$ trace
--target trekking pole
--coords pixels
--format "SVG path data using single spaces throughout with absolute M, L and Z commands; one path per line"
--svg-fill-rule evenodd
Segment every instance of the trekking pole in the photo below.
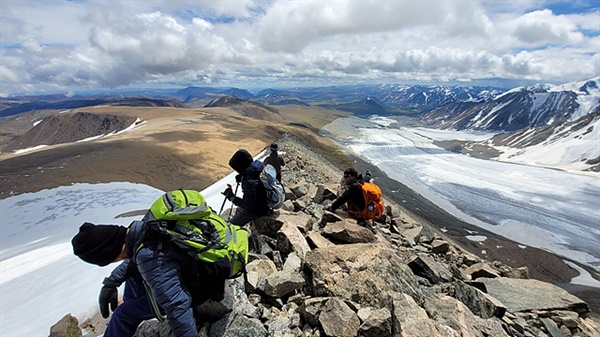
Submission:
M 224 208 L 225 204 L 227 200 L 227 197 L 225 196 L 224 200 L 221 206 L 220 210 L 218 214 L 220 215 L 222 212 Z M 227 184 L 227 188 L 230 189 L 233 187 L 229 184 Z
M 234 206 L 235 206 L 232 201 L 232 208 L 230 212 L 228 217 L 227 221 L 228 223 L 231 218 L 233 214 L 234 210 Z M 236 186 L 236 188 L 234 192 L 234 198 L 237 194 L 237 191 L 240 183 L 238 182 Z

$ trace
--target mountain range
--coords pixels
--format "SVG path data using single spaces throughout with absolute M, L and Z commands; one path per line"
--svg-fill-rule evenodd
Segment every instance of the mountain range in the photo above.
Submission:
M 62 96 L 27 97 L 0 100 L 0 158 L 0 199 L 81 182 L 97 184 L 124 181 L 153 187 L 163 191 L 185 187 L 201 190 L 232 172 L 226 163 L 234 149 L 243 148 L 258 154 L 287 131 L 304 132 L 301 142 L 307 142 L 310 148 L 320 148 L 319 156 L 334 156 L 335 146 L 323 146 L 327 139 L 317 138 L 314 133 L 338 117 L 353 115 L 363 118 L 378 114 L 401 125 L 460 130 L 490 135 L 485 140 L 439 144 L 447 149 L 473 156 L 486 151 L 503 160 L 515 161 L 533 154 L 542 158 L 532 164 L 564 168 L 566 163 L 548 164 L 549 152 L 578 164 L 577 171 L 598 171 L 599 92 L 597 79 L 557 86 L 543 85 L 509 89 L 464 87 L 418 86 L 365 85 L 281 90 L 271 89 L 256 93 L 236 88 L 187 88 L 183 90 L 166 90 L 148 91 L 143 94 L 124 93 L 66 97 Z M 398 183 L 375 171 L 387 195 L 401 198 L 402 205 L 429 215 L 426 220 L 453 232 L 443 223 L 451 222 L 462 231 L 467 227 L 444 213 L 431 215 L 435 208 L 431 202 L 423 203 L 418 192 L 399 192 Z M 521 246 L 513 244 L 515 256 L 505 254 L 506 244 L 488 239 L 484 250 L 481 242 L 470 240 L 461 232 L 460 237 L 474 250 L 486 255 L 530 260 L 531 264 L 547 269 L 549 262 L 538 254 L 526 257 Z M 288 162 L 288 173 L 294 168 L 316 181 L 324 177 L 335 180 L 337 172 L 321 174 L 305 165 L 312 163 L 318 155 L 307 155 L 305 161 Z M 43 215 L 42 224 L 51 217 L 39 208 L 29 213 Z M 50 144 L 45 150 L 16 151 Z M 551 267 L 553 273 L 560 274 L 567 280 L 573 277 Z M 93 199 L 105 207 L 104 197 Z M 302 201 L 293 207 L 305 208 L 306 202 Z M 126 213 L 133 216 L 138 210 L 133 208 Z M 431 156 L 446 153 L 437 149 Z M 79 200 L 77 194 L 66 193 L 72 198 Z M 563 151 L 571 151 L 574 156 L 565 156 Z M 361 125 L 366 120 L 353 117 Z M 592 192 L 598 185 L 588 184 Z M 442 317 L 461 317 L 454 313 Z M 296 180 L 312 181 L 304 176 Z M 589 296 L 595 300 L 598 292 Z M 225 186 L 222 182 L 215 189 Z
M 482 147 L 492 148 L 499 153 L 510 153 L 511 158 L 523 156 L 529 147 L 549 145 L 564 141 L 581 144 L 587 138 L 586 145 L 574 144 L 581 153 L 573 158 L 578 171 L 600 171 L 600 152 L 598 148 L 598 125 L 600 118 L 600 77 L 589 80 L 558 85 L 541 84 L 533 86 L 507 89 L 492 87 L 452 86 L 359 85 L 281 89 L 265 89 L 254 94 L 247 90 L 236 88 L 190 87 L 179 90 L 164 90 L 146 91 L 144 95 L 128 93 L 68 97 L 59 95 L 31 97 L 18 97 L 0 100 L 0 117 L 5 117 L 29 111 L 53 109 L 69 109 L 88 106 L 107 105 L 186 107 L 231 107 L 246 115 L 269 120 L 284 121 L 278 114 L 278 107 L 286 105 L 323 108 L 332 111 L 343 111 L 362 117 L 377 115 L 401 117 L 411 117 L 410 122 L 432 128 L 490 132 L 497 135 L 489 141 L 461 145 L 457 151 L 463 151 L 467 148 Z M 17 143 L 36 147 L 35 141 L 19 139 Z M 4 150 L 13 150 L 18 147 L 14 142 Z

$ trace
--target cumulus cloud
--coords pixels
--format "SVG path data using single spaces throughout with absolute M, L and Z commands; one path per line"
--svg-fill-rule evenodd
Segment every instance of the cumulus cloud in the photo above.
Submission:
M 520 1 L 516 3 L 477 1 L 278 1 L 174 1 L 160 0 L 145 2 L 95 0 L 75 1 L 14 1 L 1 3 L 0 39 L 2 95 L 29 91 L 94 89 L 179 83 L 183 85 L 235 85 L 239 86 L 300 85 L 370 81 L 391 82 L 461 80 L 495 78 L 563 83 L 598 76 L 600 22 L 598 9 L 558 15 L 538 1 Z
M 513 34 L 520 40 L 526 43 L 533 44 L 543 44 L 547 43 L 558 44 L 570 44 L 580 42 L 583 38 L 583 34 L 577 31 L 577 26 L 574 21 L 565 16 L 556 16 L 549 10 L 544 10 L 528 13 L 516 19 L 513 23 L 514 27 Z

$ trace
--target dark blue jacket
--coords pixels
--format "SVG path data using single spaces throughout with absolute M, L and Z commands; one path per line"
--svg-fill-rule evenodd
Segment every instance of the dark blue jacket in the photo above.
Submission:
M 265 189 L 259 177 L 264 167 L 263 163 L 255 159 L 244 171 L 240 173 L 242 177 L 242 183 L 243 198 L 235 197 L 232 202 L 237 206 L 255 215 L 261 216 L 266 215 L 270 212 L 270 210 L 267 204 L 267 198 Z
M 144 222 L 140 221 L 132 221 L 126 239 L 126 246 L 127 258 L 111 274 L 110 278 L 118 282 L 123 282 L 128 278 L 135 283 L 136 287 L 143 287 L 144 280 L 151 289 L 150 298 L 154 298 L 166 315 L 175 337 L 197 337 L 198 333 L 196 329 L 191 296 L 189 290 L 184 286 L 182 278 L 186 271 L 182 268 L 190 268 L 189 257 L 176 250 L 172 246 L 168 246 L 163 249 L 158 249 L 154 246 L 143 247 L 136 252 L 134 251 L 140 246 Z

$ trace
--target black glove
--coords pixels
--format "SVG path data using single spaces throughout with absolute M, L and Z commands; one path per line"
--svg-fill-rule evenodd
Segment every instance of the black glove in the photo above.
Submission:
M 110 311 L 114 311 L 118 305 L 118 294 L 117 287 L 121 284 L 109 278 L 105 278 L 103 282 L 104 285 L 101 289 L 99 296 L 99 305 L 101 314 L 103 318 L 108 318 L 110 314 Z M 109 312 L 109 304 L 111 309 Z
M 229 187 L 224 191 L 221 193 L 230 201 L 232 201 L 234 199 L 235 195 L 233 191 L 232 192 L 232 188 Z
M 235 177 L 236 183 L 240 183 L 241 182 L 243 177 L 242 176 L 241 174 L 237 174 Z

